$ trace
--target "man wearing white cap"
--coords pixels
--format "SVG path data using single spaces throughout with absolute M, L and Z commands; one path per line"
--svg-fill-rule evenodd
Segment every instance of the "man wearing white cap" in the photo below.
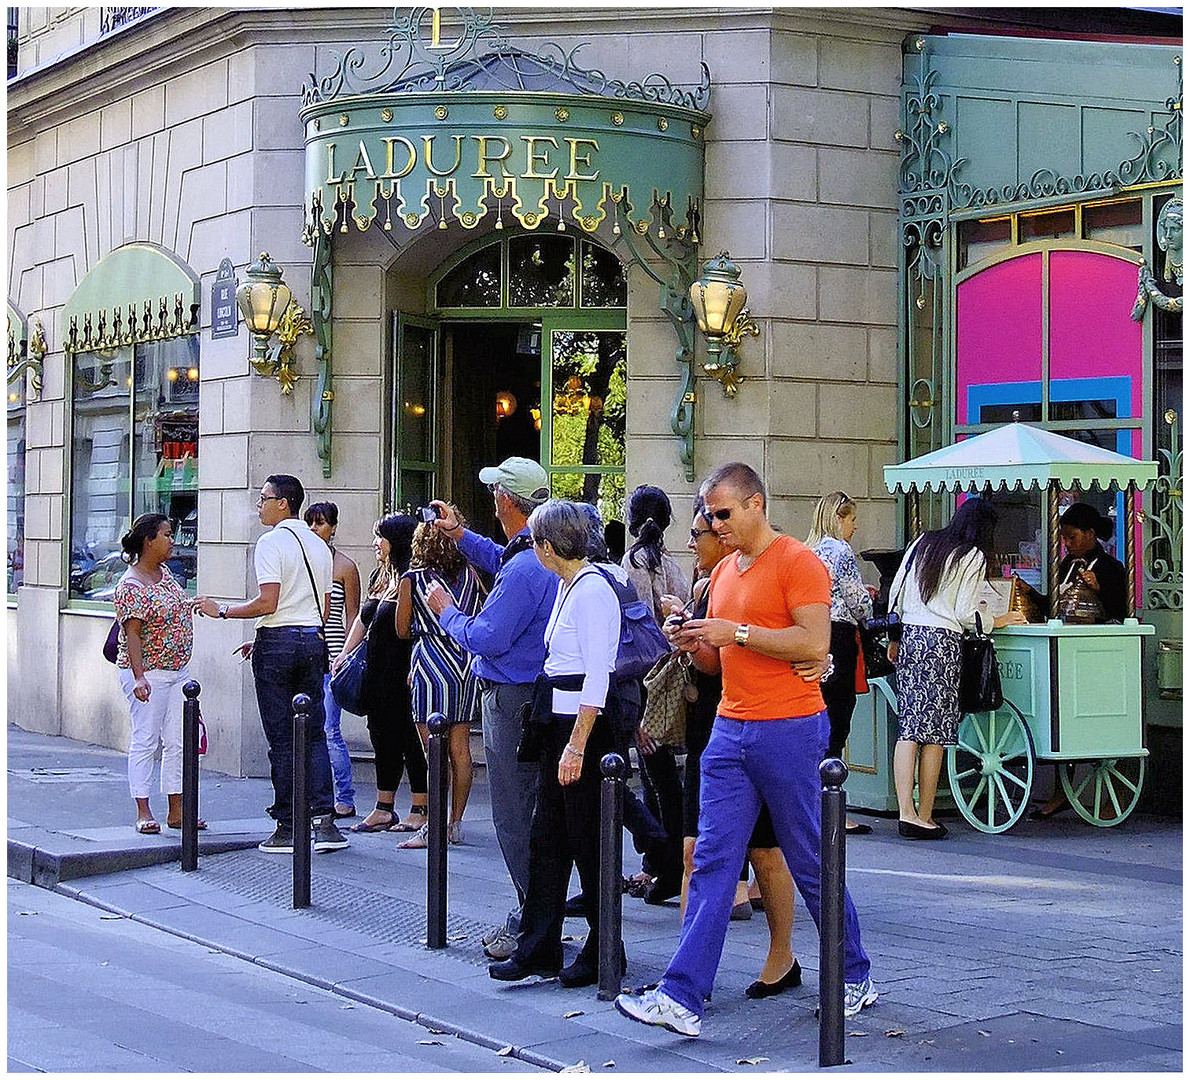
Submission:
M 531 700 L 534 680 L 543 669 L 545 654 L 544 631 L 557 592 L 557 578 L 541 564 L 534 553 L 527 523 L 528 514 L 549 497 L 549 478 L 540 463 L 512 456 L 498 466 L 481 469 L 479 478 L 493 493 L 496 516 L 509 542 L 505 547 L 462 527 L 454 511 L 438 500 L 432 503 L 439 515 L 434 526 L 457 543 L 469 563 L 494 577 L 493 588 L 480 612 L 470 618 L 453 605 L 449 592 L 436 585 L 426 598 L 444 630 L 474 657 L 473 667 L 482 687 L 481 704 L 485 758 L 495 831 L 519 901 L 505 923 L 489 932 L 482 941 L 489 957 L 504 960 L 514 952 L 521 911 L 529 881 L 529 831 L 536 799 L 538 765 L 517 762 L 516 748 L 521 734 L 521 708 Z

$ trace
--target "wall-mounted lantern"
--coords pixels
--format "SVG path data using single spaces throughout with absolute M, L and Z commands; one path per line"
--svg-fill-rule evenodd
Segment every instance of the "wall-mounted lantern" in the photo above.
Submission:
M 705 372 L 720 381 L 727 396 L 734 396 L 741 380 L 736 370 L 738 363 L 737 351 L 744 335 L 759 336 L 759 327 L 751 317 L 746 306 L 748 298 L 746 289 L 740 282 L 741 271 L 725 251 L 704 265 L 702 276 L 690 286 L 690 294 L 699 328 L 706 337 L 708 345 L 708 359 L 703 365 Z
M 291 290 L 284 284 L 282 271 L 265 251 L 254 264 L 245 271 L 246 280 L 236 292 L 236 300 L 245 324 L 253 338 L 255 357 L 251 362 L 258 373 L 266 377 L 277 376 L 283 394 L 291 394 L 297 377 L 295 347 L 297 339 L 302 333 L 313 334 L 313 328 L 303 309 L 292 301 Z M 278 339 L 276 344 L 270 344 L 274 334 Z

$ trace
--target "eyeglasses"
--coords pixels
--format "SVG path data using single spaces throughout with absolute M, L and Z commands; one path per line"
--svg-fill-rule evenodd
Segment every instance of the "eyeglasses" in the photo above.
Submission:
M 284 498 L 279 496 L 268 496 L 261 494 L 256 501 L 257 508 L 261 506 L 268 501 L 278 501 Z
M 714 535 L 714 534 L 712 529 L 692 529 L 690 531 L 690 539 L 696 542 L 704 535 Z
M 502 486 L 498 482 L 487 484 L 487 486 L 490 492 L 494 496 L 502 490 L 503 490 Z

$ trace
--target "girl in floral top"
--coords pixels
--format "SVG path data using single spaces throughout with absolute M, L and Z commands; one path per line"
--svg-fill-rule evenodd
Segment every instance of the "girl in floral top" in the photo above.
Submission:
M 822 681 L 821 686 L 830 722 L 828 757 L 840 757 L 849 734 L 856 701 L 856 672 L 858 660 L 858 624 L 861 619 L 870 619 L 873 614 L 871 593 L 863 581 L 850 541 L 857 527 L 856 504 L 844 492 L 836 491 L 822 497 L 816 507 L 812 527 L 806 543 L 826 565 L 831 577 L 831 654 L 834 666 L 834 672 Z M 846 828 L 849 835 L 870 832 L 871 826 L 848 822 Z
M 129 787 L 137 808 L 136 831 L 143 834 L 157 834 L 161 830 L 148 805 L 154 760 L 159 744 L 162 752 L 160 784 L 169 801 L 167 823 L 170 828 L 181 828 L 183 686 L 189 679 L 188 665 L 193 643 L 192 602 L 164 565 L 173 550 L 172 526 L 164 514 L 142 514 L 121 540 L 125 559 L 131 563 L 116 588 L 114 600 L 117 620 L 121 624 L 117 661 L 119 683 L 129 702 L 131 726 L 128 762 Z

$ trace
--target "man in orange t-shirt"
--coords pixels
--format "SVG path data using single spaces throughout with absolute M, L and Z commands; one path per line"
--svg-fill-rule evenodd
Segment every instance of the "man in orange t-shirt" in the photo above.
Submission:
M 700 489 L 715 533 L 737 551 L 722 560 L 712 572 L 708 618 L 688 621 L 674 639 L 702 671 L 722 673 L 723 691 L 710 741 L 702 756 L 698 836 L 679 946 L 658 988 L 641 995 L 619 995 L 616 1008 L 631 1018 L 691 1036 L 699 1034 L 705 998 L 709 996 L 723 948 L 738 872 L 762 801 L 768 806 L 781 850 L 816 926 L 820 915 L 820 829 L 821 783 L 817 769 L 828 744 L 829 723 L 819 685 L 801 678 L 794 666 L 824 660 L 830 641 L 830 577 L 822 561 L 798 540 L 777 533 L 767 519 L 764 485 L 754 470 L 739 462 L 719 468 Z M 877 1000 L 853 904 L 845 894 L 844 1012 L 850 1017 Z

